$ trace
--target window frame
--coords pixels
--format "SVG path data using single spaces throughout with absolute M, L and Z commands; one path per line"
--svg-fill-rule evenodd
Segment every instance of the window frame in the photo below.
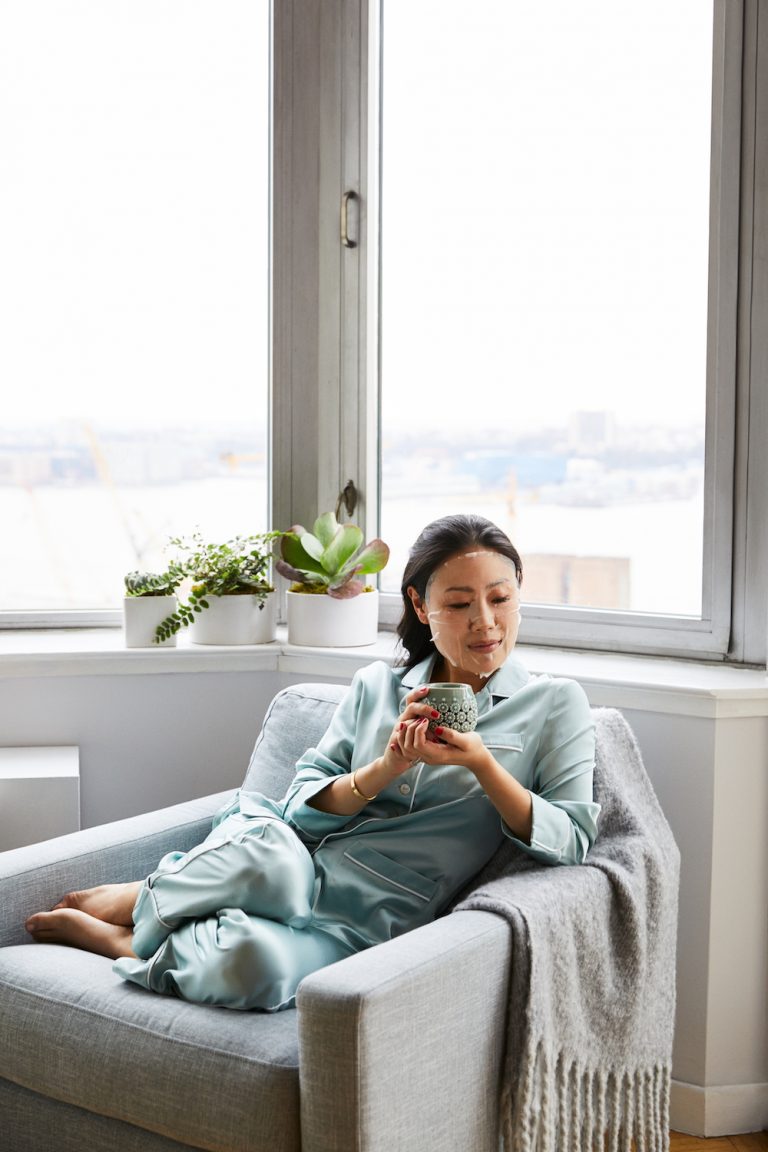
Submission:
M 123 626 L 123 614 L 120 608 L 112 609 L 26 609 L 4 610 L 0 602 L 0 631 L 37 631 L 88 628 L 116 628 Z M 268 0 L 269 48 L 269 158 L 269 211 L 272 215 L 272 192 L 274 157 L 274 8 L 283 0 Z M 271 380 L 271 351 L 270 347 L 270 387 L 268 391 L 267 434 L 267 451 L 271 454 L 273 436 L 272 425 Z M 273 484 L 271 469 L 268 473 L 267 494 L 267 507 L 271 508 L 271 496 Z M 273 327 L 271 314 L 272 302 L 271 297 L 268 305 L 270 309 L 269 330 Z M 116 592 L 116 602 L 122 601 L 122 588 Z M 272 265 L 272 244 L 270 235 L 270 276 Z
M 273 400 L 273 524 L 280 527 L 313 522 L 319 512 L 334 508 L 347 481 L 352 479 L 361 497 L 353 517 L 368 528 L 377 520 L 376 392 L 367 386 L 370 371 L 369 256 L 370 221 L 375 218 L 375 189 L 369 184 L 368 59 L 371 30 L 367 0 L 331 0 L 321 5 L 308 0 L 274 0 L 274 41 L 275 144 L 274 151 L 272 396 Z M 341 214 L 343 197 L 354 192 L 350 222 L 352 247 L 341 242 Z
M 755 169 L 765 168 L 765 145 L 753 124 L 759 110 L 758 59 L 766 67 L 765 21 L 759 26 L 757 2 L 714 1 L 708 312 L 707 335 L 704 530 L 701 618 L 534 604 L 523 602 L 520 642 L 546 646 L 760 663 L 766 662 L 766 596 L 751 575 L 766 558 L 765 521 L 768 517 L 764 455 L 754 450 L 766 428 L 765 403 L 755 404 L 755 392 L 764 393 L 758 378 L 749 374 L 750 352 L 756 338 L 766 342 L 755 321 L 753 270 L 756 243 L 765 244 L 765 218 L 757 219 L 762 205 L 755 201 Z M 392 627 L 400 615 L 401 597 L 390 593 L 382 597 L 382 623 Z M 744 315 L 747 300 L 752 304 L 749 319 Z M 761 231 L 752 235 L 753 216 Z

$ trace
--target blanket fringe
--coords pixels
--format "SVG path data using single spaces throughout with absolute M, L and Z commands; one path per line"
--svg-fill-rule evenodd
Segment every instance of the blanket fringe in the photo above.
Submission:
M 560 1053 L 554 1056 L 539 1045 L 530 1059 L 526 1060 L 524 1082 L 515 1087 L 506 1083 L 502 1101 L 502 1131 L 505 1152 L 669 1152 L 669 1101 L 671 1070 L 665 1063 L 631 1072 L 626 1069 L 588 1068 Z

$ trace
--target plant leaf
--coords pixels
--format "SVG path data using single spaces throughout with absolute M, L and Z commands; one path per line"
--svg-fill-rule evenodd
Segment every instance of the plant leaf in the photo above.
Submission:
M 373 574 L 383 569 L 388 561 L 390 553 L 389 547 L 382 540 L 377 538 L 369 543 L 357 554 L 352 557 L 352 562 L 347 563 L 338 575 L 346 575 L 354 573 Z
M 365 586 L 362 580 L 355 579 L 348 579 L 336 585 L 330 585 L 328 589 L 328 595 L 334 598 L 341 599 L 353 598 L 362 593 Z
M 313 532 L 322 545 L 325 550 L 330 546 L 340 527 L 334 513 L 332 512 L 327 512 L 316 519 L 313 528 Z
M 322 562 L 322 557 L 324 552 L 324 548 L 320 541 L 312 533 L 306 532 L 300 537 L 300 545 L 309 556 L 316 561 Z
M 298 535 L 293 530 L 288 534 L 284 535 L 280 542 L 281 553 L 284 561 L 293 568 L 301 573 L 306 572 L 323 573 L 322 564 L 306 551 Z M 308 533 L 300 526 L 296 526 L 296 530 L 306 537 Z
M 341 572 L 358 550 L 364 539 L 362 531 L 357 525 L 347 524 L 338 529 L 331 543 L 325 550 L 321 559 L 325 571 L 332 575 Z
M 282 559 L 278 559 L 275 563 L 276 568 L 279 573 L 289 580 L 295 582 L 297 581 L 302 582 L 305 577 L 305 571 L 294 567 Z

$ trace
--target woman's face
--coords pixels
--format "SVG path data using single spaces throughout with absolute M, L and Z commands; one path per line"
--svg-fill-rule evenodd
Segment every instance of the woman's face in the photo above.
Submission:
M 472 683 L 476 688 L 503 664 L 516 642 L 520 619 L 519 591 L 514 564 L 498 552 L 478 549 L 455 554 L 432 573 L 423 600 L 411 586 L 408 592 L 419 619 L 430 627 L 435 647 L 445 660 L 447 678 Z

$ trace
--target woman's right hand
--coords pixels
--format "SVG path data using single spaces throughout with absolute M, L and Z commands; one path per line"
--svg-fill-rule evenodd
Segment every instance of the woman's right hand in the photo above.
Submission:
M 382 765 L 392 774 L 393 778 L 402 774 L 421 758 L 414 746 L 414 739 L 418 731 L 424 732 L 430 719 L 436 719 L 439 714 L 424 700 L 428 694 L 428 686 L 424 685 L 414 690 L 405 697 L 404 707 L 392 731 L 388 745 L 382 757 Z
M 337 815 L 356 815 L 367 802 L 408 769 L 420 756 L 413 744 L 416 733 L 425 731 L 429 718 L 434 718 L 438 715 L 424 700 L 428 692 L 428 686 L 423 686 L 408 694 L 382 755 L 372 762 L 356 769 L 352 777 L 352 783 L 356 782 L 356 791 L 350 787 L 350 775 L 346 773 L 331 780 L 323 790 L 315 794 L 309 802 L 310 806 L 319 810 Z

